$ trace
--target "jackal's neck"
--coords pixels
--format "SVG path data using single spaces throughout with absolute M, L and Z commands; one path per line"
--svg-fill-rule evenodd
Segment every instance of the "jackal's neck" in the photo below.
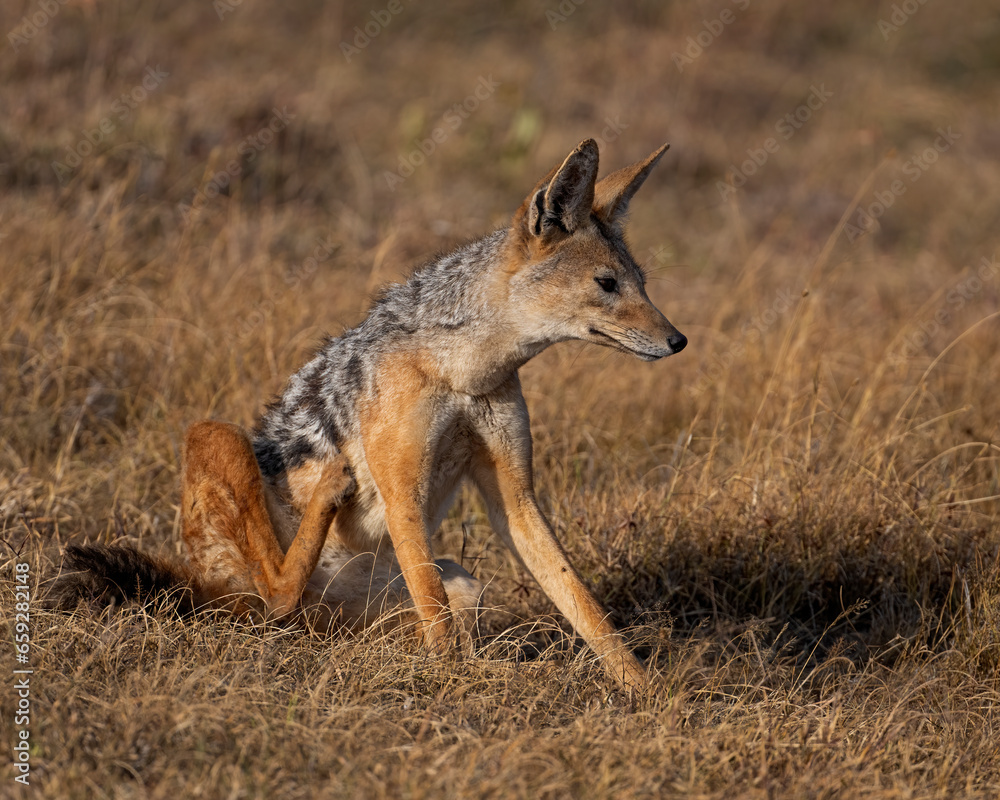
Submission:
M 506 231 L 501 230 L 469 243 L 436 259 L 415 272 L 406 283 L 390 288 L 377 303 L 368 322 L 376 330 L 402 329 L 404 334 L 397 339 L 399 347 L 420 349 L 439 379 L 455 390 L 475 394 L 486 393 L 503 383 L 527 361 L 550 344 L 543 336 L 525 335 L 510 284 L 511 265 Z

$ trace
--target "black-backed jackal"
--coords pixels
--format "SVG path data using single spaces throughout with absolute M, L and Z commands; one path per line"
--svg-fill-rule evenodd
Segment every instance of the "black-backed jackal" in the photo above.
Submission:
M 517 369 L 552 343 L 574 339 L 605 345 L 650 361 L 681 351 L 687 342 L 646 297 L 643 274 L 625 244 L 622 228 L 629 202 L 667 148 L 663 146 L 644 160 L 597 181 L 598 147 L 587 139 L 536 185 L 506 227 L 426 264 L 405 282 L 385 290 L 361 325 L 326 343 L 290 380 L 281 397 L 267 408 L 252 435 L 226 422 L 200 421 L 187 431 L 182 496 L 183 536 L 190 562 L 179 569 L 124 547 L 71 547 L 67 564 L 90 577 L 92 588 L 133 583 L 158 587 L 180 577 L 189 589 L 188 602 L 258 609 L 274 619 L 300 613 L 315 627 L 362 626 L 389 608 L 413 611 L 427 646 L 440 652 L 454 646 L 455 616 L 478 606 L 482 585 L 457 564 L 434 559 L 430 541 L 464 478 L 481 493 L 492 527 L 618 680 L 631 687 L 645 684 L 644 670 L 566 557 L 535 499 L 528 414 Z

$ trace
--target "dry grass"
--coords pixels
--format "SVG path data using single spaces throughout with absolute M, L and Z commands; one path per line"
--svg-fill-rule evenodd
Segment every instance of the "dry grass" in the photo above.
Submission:
M 65 542 L 133 537 L 153 551 L 176 554 L 179 446 L 185 425 L 208 415 L 248 424 L 321 336 L 361 320 L 370 292 L 429 254 L 503 222 L 538 176 L 581 139 L 607 130 L 606 169 L 640 158 L 668 137 L 674 147 L 636 201 L 630 232 L 636 254 L 653 271 L 652 297 L 692 342 L 682 355 L 651 366 L 576 344 L 555 347 L 524 369 L 541 497 L 572 557 L 663 682 L 651 698 L 622 697 L 570 638 L 545 597 L 499 551 L 474 497 L 464 495 L 440 533 L 439 550 L 464 557 L 492 586 L 482 658 L 458 664 L 427 661 L 407 638 L 373 636 L 331 642 L 214 619 L 178 620 L 164 609 L 129 609 L 100 618 L 32 611 L 32 794 L 47 797 L 908 797 L 996 796 L 1000 791 L 1000 508 L 998 304 L 1000 269 L 977 281 L 976 269 L 997 252 L 1000 191 L 996 110 L 1000 103 L 1000 27 L 988 3 L 926 4 L 885 41 L 876 24 L 892 15 L 892 4 L 801 5 L 755 0 L 682 72 L 671 57 L 733 3 L 583 5 L 552 29 L 539 3 L 409 5 L 348 63 L 339 43 L 383 7 L 300 2 L 287 10 L 245 1 L 221 19 L 208 2 L 67 4 L 29 39 L 0 54 L 0 377 L 0 535 L 39 578 L 54 570 Z M 738 192 L 722 199 L 718 186 L 816 86 L 834 93 Z M 384 178 L 483 77 L 501 84 L 395 192 Z M 61 185 L 51 167 L 107 116 L 116 127 Z M 853 239 L 843 227 L 899 181 L 904 188 L 871 232 Z M 238 145 L 284 107 L 296 116 L 249 162 Z M 188 218 L 180 211 L 234 158 L 240 177 Z M 170 73 L 131 111 L 114 102 L 141 83 L 147 65 Z M 961 136 L 914 177 L 914 159 L 947 128 Z M 0 32 L 14 31 L 40 4 L 13 2 L 0 11 Z M 13 742 L 14 693 L 0 691 L 0 741 Z M 2 573 L 3 621 L 12 626 L 13 561 L 8 551 Z M 306 260 L 321 239 L 331 251 L 315 267 Z M 3 755 L 4 794 L 14 774 Z

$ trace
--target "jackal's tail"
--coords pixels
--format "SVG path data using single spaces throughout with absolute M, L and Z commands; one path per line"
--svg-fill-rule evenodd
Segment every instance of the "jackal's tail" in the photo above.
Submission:
M 183 567 L 145 553 L 127 545 L 70 545 L 66 550 L 61 575 L 56 579 L 49 597 L 49 605 L 67 610 L 75 607 L 82 601 L 105 605 L 133 602 L 147 603 L 158 600 L 172 604 L 180 614 L 188 614 L 199 608 L 210 606 L 218 607 L 222 593 L 200 583 Z

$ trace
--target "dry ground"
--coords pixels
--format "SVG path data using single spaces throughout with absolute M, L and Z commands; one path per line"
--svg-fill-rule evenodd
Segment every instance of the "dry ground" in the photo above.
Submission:
M 43 612 L 41 585 L 31 607 L 31 788 L 12 783 L 16 696 L 6 666 L 0 698 L 0 795 L 51 797 L 944 797 L 1000 795 L 1000 491 L 997 221 L 1000 217 L 1000 18 L 990 2 L 795 4 L 778 0 L 668 4 L 477 3 L 387 4 L 220 2 L 9 2 L 0 15 L 0 290 L 0 523 L 5 664 L 13 664 L 14 561 L 30 564 L 32 587 L 54 571 L 65 543 L 132 537 L 154 552 L 177 553 L 179 445 L 185 425 L 208 415 L 248 424 L 322 336 L 360 321 L 372 290 L 434 252 L 503 223 L 538 177 L 585 136 L 599 136 L 606 169 L 640 158 L 666 139 L 674 146 L 635 202 L 630 240 L 653 276 L 652 298 L 691 340 L 685 353 L 652 366 L 575 343 L 555 347 L 524 369 L 542 499 L 573 559 L 662 681 L 651 697 L 627 698 L 610 686 L 534 585 L 499 551 L 474 496 L 461 497 L 438 542 L 492 583 L 483 657 L 458 664 L 428 661 L 405 636 L 324 641 L 205 616 L 181 621 L 165 610 L 133 608 L 100 617 Z M 437 127 L 447 135 L 412 171 L 403 163 Z M 375 36 L 348 59 L 340 45 L 368 23 Z

